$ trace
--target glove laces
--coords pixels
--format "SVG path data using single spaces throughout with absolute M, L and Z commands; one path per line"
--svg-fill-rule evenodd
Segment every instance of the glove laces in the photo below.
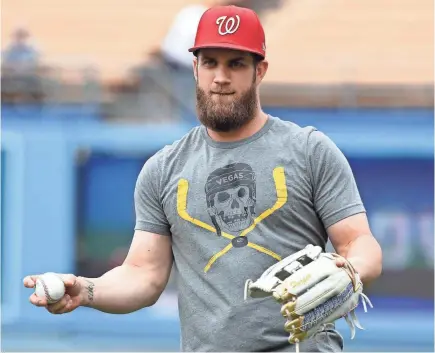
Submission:
M 351 339 L 354 339 L 356 332 L 355 326 L 356 327 L 362 330 L 366 330 L 365 329 L 360 323 L 356 315 L 355 311 L 356 307 L 343 317 L 346 319 L 345 320 L 349 327 L 351 331 Z M 364 310 L 364 312 L 367 312 L 367 303 L 373 309 L 373 305 L 370 300 L 364 293 L 360 293 L 361 302 L 362 302 Z

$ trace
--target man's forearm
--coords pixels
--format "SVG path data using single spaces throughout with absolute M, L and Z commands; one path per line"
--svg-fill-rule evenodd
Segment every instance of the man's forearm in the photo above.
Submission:
M 78 279 L 82 287 L 82 305 L 96 309 L 104 312 L 116 314 L 122 314 L 129 313 L 154 304 L 157 300 L 161 292 L 156 283 L 152 281 L 152 276 L 147 276 L 143 269 L 134 266 L 124 265 L 116 267 L 98 278 L 91 278 L 79 277 Z
M 377 241 L 370 235 L 362 235 L 355 239 L 347 248 L 347 252 L 345 256 L 353 265 L 359 274 L 364 285 L 368 285 L 378 277 L 379 277 L 382 271 L 382 251 Z

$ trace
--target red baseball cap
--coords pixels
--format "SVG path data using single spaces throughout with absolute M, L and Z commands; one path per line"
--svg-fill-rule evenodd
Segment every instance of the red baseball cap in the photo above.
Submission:
M 213 7 L 204 12 L 199 22 L 194 45 L 188 52 L 193 52 L 203 48 L 224 48 L 245 51 L 257 54 L 264 58 L 266 49 L 264 29 L 256 13 L 250 9 L 230 5 L 228 6 L 219 6 Z

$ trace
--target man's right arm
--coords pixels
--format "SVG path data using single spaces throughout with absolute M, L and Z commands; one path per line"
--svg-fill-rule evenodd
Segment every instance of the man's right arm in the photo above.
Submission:
M 173 261 L 171 242 L 171 237 L 138 230 L 136 230 L 129 252 L 123 264 L 107 272 L 99 278 L 93 278 L 77 277 L 71 274 L 57 274 L 64 282 L 66 293 L 57 303 L 48 304 L 46 299 L 39 297 L 34 292 L 29 299 L 34 306 L 46 307 L 48 311 L 54 314 L 63 314 L 73 311 L 79 306 L 87 306 L 104 312 L 116 314 L 126 314 L 152 305 L 156 302 L 166 286 L 169 279 Z M 24 278 L 24 286 L 28 288 L 34 288 L 39 275 L 31 275 Z
M 47 306 L 47 301 L 33 294 L 30 298 L 31 303 L 38 306 L 46 306 L 51 313 L 60 314 L 69 312 L 80 306 L 87 306 L 104 312 L 120 314 L 129 313 L 154 304 L 160 296 L 168 282 L 173 262 L 172 239 L 169 225 L 162 204 L 160 186 L 160 175 L 159 158 L 162 154 L 158 154 L 147 160 L 139 175 L 134 192 L 136 218 L 135 233 L 127 256 L 123 264 L 107 272 L 99 278 L 93 278 L 77 277 L 73 275 L 60 275 L 66 288 L 66 295 L 58 302 Z M 24 280 L 24 285 L 29 288 L 34 288 L 38 276 L 27 276 Z
M 91 307 L 104 312 L 119 314 L 129 313 L 155 304 L 168 283 L 173 261 L 171 242 L 172 237 L 136 230 L 128 254 L 123 264 L 114 268 L 98 278 L 77 277 L 81 288 L 81 305 Z
M 153 305 L 157 301 L 167 284 L 171 271 L 173 260 L 170 227 L 162 205 L 161 194 L 161 160 L 162 154 L 158 153 L 146 161 L 137 179 L 134 194 L 134 200 L 136 216 L 135 233 L 127 256 L 123 264 L 109 271 L 102 276 L 94 279 L 79 277 L 81 292 L 80 296 L 82 305 L 94 308 L 101 311 L 111 313 L 129 313 Z

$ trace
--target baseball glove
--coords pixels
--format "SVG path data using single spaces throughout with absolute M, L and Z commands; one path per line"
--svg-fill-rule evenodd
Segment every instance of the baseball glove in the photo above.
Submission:
M 284 259 L 267 269 L 257 281 L 247 280 L 245 287 L 245 300 L 249 296 L 255 298 L 271 296 L 281 305 L 281 313 L 287 320 L 284 326 L 285 330 L 290 333 L 289 342 L 297 344 L 321 331 L 325 324 L 332 323 L 343 317 L 351 328 L 351 339 L 355 337 L 355 327 L 363 329 L 355 314 L 355 310 L 361 298 L 365 312 L 367 309 L 366 302 L 373 307 L 366 295 L 362 293 L 363 286 L 358 275 L 352 265 L 345 259 L 345 267 L 337 267 L 335 260 L 341 256 L 333 253 L 324 253 L 319 246 L 308 245 L 306 248 Z

